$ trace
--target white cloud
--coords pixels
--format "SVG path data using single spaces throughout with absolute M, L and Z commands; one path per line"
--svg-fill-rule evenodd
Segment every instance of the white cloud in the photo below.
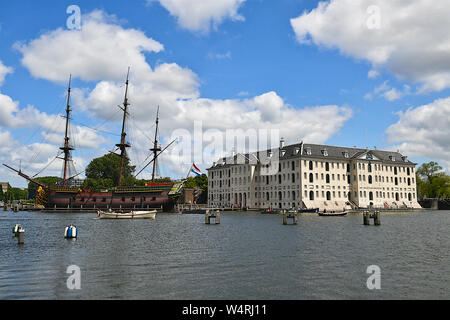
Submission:
M 410 86 L 404 84 L 401 90 L 396 88 L 392 88 L 388 83 L 390 81 L 384 81 L 382 84 L 374 88 L 373 92 L 371 92 L 367 93 L 364 97 L 365 99 L 370 100 L 378 96 L 378 97 L 382 97 L 387 100 L 390 101 L 394 101 L 402 98 L 407 95 L 411 94 L 411 90 Z
M 359 59 L 367 60 L 373 65 L 374 69 L 387 68 L 402 80 L 421 84 L 420 92 L 441 90 L 450 87 L 450 35 L 447 31 L 450 27 L 450 2 L 444 1 L 419 0 L 415 1 L 393 0 L 389 1 L 379 0 L 333 0 L 326 2 L 320 2 L 316 8 L 309 12 L 305 12 L 290 22 L 300 43 L 313 43 L 319 46 L 339 49 L 341 53 Z M 380 24 L 373 23 L 374 19 Z M 369 77 L 376 75 L 372 72 Z
M 377 78 L 380 74 L 379 71 L 375 70 L 370 70 L 368 73 L 368 78 L 371 79 Z
M 212 1 L 196 0 L 146 0 L 150 4 L 157 1 L 165 8 L 169 11 L 171 15 L 175 16 L 180 26 L 191 31 L 209 32 L 211 28 L 216 29 L 224 20 L 229 19 L 233 21 L 241 21 L 245 18 L 239 14 L 238 10 L 245 0 L 216 0 Z
M 87 81 L 92 81 L 105 79 L 114 80 L 122 80 L 128 67 L 132 66 L 135 76 L 142 77 L 151 72 L 151 68 L 145 61 L 144 52 L 159 52 L 164 49 L 160 43 L 148 37 L 141 31 L 134 29 L 125 29 L 113 22 L 117 21 L 101 11 L 95 11 L 82 17 L 82 27 L 80 31 L 60 29 L 46 33 L 38 38 L 27 43 L 16 44 L 16 48 L 23 54 L 22 63 L 35 77 L 58 82 L 66 82 L 69 74 Z
M 213 59 L 221 60 L 226 59 L 230 59 L 232 58 L 230 50 L 225 53 L 215 53 L 215 54 L 210 52 L 209 54 L 208 52 L 208 58 Z
M 398 112 L 399 118 L 398 122 L 392 125 L 387 129 L 386 133 L 389 143 L 396 144 L 395 147 L 410 156 L 425 157 L 440 162 L 450 168 L 450 98 L 436 100 L 429 104 L 415 108 L 411 108 L 404 112 Z
M 152 142 L 156 109 L 160 105 L 160 135 L 166 145 L 175 130 L 182 129 L 192 132 L 196 121 L 202 121 L 204 131 L 213 129 L 223 132 L 228 129 L 278 129 L 288 142 L 296 143 L 303 139 L 309 142 L 323 143 L 338 131 L 352 115 L 351 109 L 344 106 L 314 106 L 300 109 L 289 105 L 275 92 L 268 92 L 257 96 L 238 99 L 210 99 L 201 97 L 199 77 L 190 69 L 181 67 L 175 63 L 161 63 L 153 68 L 149 65 L 142 53 L 143 48 L 152 49 L 145 45 L 157 43 L 139 32 L 121 27 L 111 20 L 92 18 L 92 13 L 83 18 L 84 24 L 78 35 L 71 31 L 58 30 L 49 32 L 21 47 L 21 51 L 24 55 L 24 65 L 35 75 L 51 81 L 66 80 L 69 73 L 87 80 L 101 79 L 92 90 L 86 89 L 73 89 L 73 107 L 90 114 L 92 118 L 100 121 L 115 120 L 114 131 L 120 124 L 121 112 L 117 105 L 123 101 L 125 88 L 124 81 L 126 66 L 132 64 L 129 92 L 130 112 L 128 127 L 128 136 L 132 141 L 134 148 L 130 151 L 130 155 L 135 164 L 140 164 L 147 155 Z M 160 159 L 174 172 L 185 175 L 185 168 L 181 167 L 175 155 L 169 153 Z M 117 33 L 125 36 L 118 50 L 110 51 L 105 61 L 101 61 L 106 53 L 97 49 L 99 43 L 107 43 L 107 50 L 118 43 Z M 72 40 L 77 41 L 77 47 L 72 51 L 64 47 Z M 56 143 L 57 135 L 51 134 L 46 137 Z M 43 48 L 52 48 L 53 52 L 49 57 Z M 90 69 L 97 64 L 103 65 L 96 71 Z M 96 12 L 97 16 L 102 17 L 106 14 Z M 158 52 L 160 45 L 152 50 Z M 126 39 L 126 35 L 131 35 L 131 40 Z M 120 65 L 115 65 L 115 61 L 121 61 Z M 58 72 L 45 72 L 51 69 Z M 211 164 L 204 163 L 203 168 Z
M 5 66 L 1 60 L 0 63 L 0 88 L 3 85 L 6 75 L 10 73 L 13 73 L 13 68 Z

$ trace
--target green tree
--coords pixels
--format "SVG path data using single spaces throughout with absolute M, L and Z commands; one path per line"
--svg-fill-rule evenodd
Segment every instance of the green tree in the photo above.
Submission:
M 12 199 L 17 200 L 27 200 L 28 196 L 28 191 L 27 189 L 23 190 L 19 188 L 10 188 L 12 196 Z
M 111 153 L 95 159 L 90 162 L 86 169 L 86 179 L 84 187 L 92 186 L 94 189 L 112 187 L 118 185 L 120 172 L 120 165 L 121 159 L 116 155 Z M 123 181 L 122 185 L 133 185 L 134 181 L 133 174 L 135 170 L 135 166 L 131 166 L 129 163 L 129 159 L 125 159 L 124 166 L 122 173 Z
M 424 180 L 427 182 L 432 183 L 433 178 L 439 175 L 439 174 L 443 169 L 437 162 L 431 161 L 432 162 L 422 164 L 422 166 L 417 170 L 417 174 Z
M 417 170 L 416 175 L 417 186 L 418 196 L 419 199 L 426 197 L 427 198 L 446 198 L 450 197 L 450 177 L 446 173 L 442 171 L 444 169 L 437 163 L 433 161 L 431 162 L 422 164 L 420 168 Z
M 184 184 L 184 188 L 191 189 L 199 188 L 202 192 L 197 202 L 198 203 L 206 203 L 207 201 L 208 185 L 208 179 L 207 175 L 203 174 L 201 176 L 189 177 L 188 178 L 186 182 Z
M 52 176 L 47 176 L 49 177 L 43 177 L 35 178 L 36 181 L 46 186 L 50 186 L 48 187 L 55 186 L 57 182 L 57 181 L 61 180 L 61 178 Z M 29 182 L 28 185 L 28 193 L 30 197 L 30 198 L 34 199 L 36 196 L 37 191 L 38 187 L 35 183 Z

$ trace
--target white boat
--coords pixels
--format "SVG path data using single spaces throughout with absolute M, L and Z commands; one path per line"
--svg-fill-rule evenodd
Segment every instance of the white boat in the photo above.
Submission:
M 97 211 L 98 217 L 101 219 L 152 219 L 154 220 L 156 216 L 157 210 L 149 211 L 133 211 L 124 213 L 118 212 L 105 212 L 98 210 Z

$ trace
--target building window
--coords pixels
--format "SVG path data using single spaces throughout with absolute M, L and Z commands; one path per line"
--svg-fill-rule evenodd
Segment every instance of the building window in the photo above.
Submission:
M 372 176 L 369 175 L 368 178 L 368 183 L 371 184 L 372 184 Z
M 331 199 L 331 192 L 329 191 L 328 190 L 326 194 L 326 198 L 329 202 Z
M 312 191 L 311 190 L 309 196 L 310 194 L 310 200 L 314 200 L 314 192 Z
M 312 183 L 313 183 L 313 173 L 310 173 L 309 178 L 309 182 Z
M 309 164 L 309 170 L 313 170 L 313 161 L 310 161 Z
M 328 173 L 326 176 L 326 183 L 330 183 L 330 176 Z
M 328 162 L 326 162 L 325 167 L 326 167 L 326 171 L 330 171 L 330 167 Z

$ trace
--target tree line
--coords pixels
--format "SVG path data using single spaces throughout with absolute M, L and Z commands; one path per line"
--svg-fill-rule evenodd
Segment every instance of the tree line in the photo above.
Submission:
M 417 187 L 418 199 L 431 198 L 443 198 L 445 199 L 450 198 L 450 176 L 446 174 L 442 167 L 437 162 L 431 161 L 423 164 L 417 169 L 416 174 Z
M 8 188 L 6 192 L 3 192 L 3 188 L 1 186 L 0 189 L 0 201 L 5 202 L 7 202 L 17 200 L 24 200 L 28 199 L 28 191 L 27 189 L 23 190 L 19 188 L 17 188 L 11 187 L 8 183 Z

